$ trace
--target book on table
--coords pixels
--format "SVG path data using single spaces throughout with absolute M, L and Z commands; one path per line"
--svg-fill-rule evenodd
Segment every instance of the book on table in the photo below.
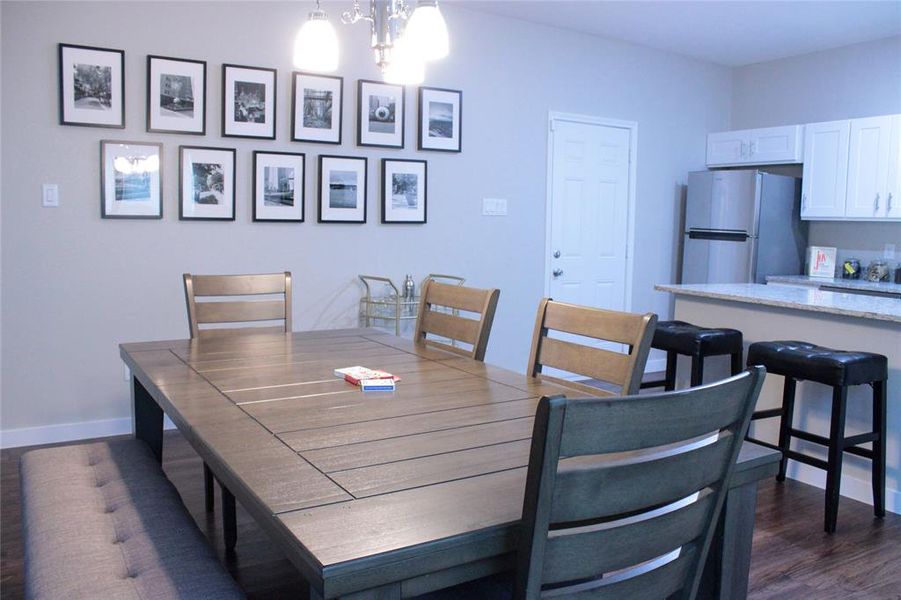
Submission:
M 334 370 L 335 377 L 342 377 L 346 381 L 355 385 L 360 385 L 363 380 L 384 380 L 389 381 L 392 385 L 391 389 L 394 389 L 394 383 L 401 380 L 400 378 L 385 371 L 376 369 L 372 369 L 360 366 L 355 366 L 351 367 L 347 367 Z

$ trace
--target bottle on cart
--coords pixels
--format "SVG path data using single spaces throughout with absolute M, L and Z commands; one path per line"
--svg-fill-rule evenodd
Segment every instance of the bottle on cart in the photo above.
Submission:
M 404 299 L 408 301 L 413 301 L 415 298 L 415 283 L 411 275 L 407 274 L 403 286 L 403 291 Z

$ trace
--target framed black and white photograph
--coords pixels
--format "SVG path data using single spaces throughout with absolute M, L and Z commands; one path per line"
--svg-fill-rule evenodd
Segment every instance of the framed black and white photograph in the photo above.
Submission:
M 422 160 L 382 159 L 382 212 L 381 219 L 382 223 L 402 223 L 417 224 L 426 223 L 427 213 L 427 162 Z
M 235 149 L 191 146 L 180 146 L 179 177 L 179 220 L 235 220 Z
M 124 51 L 120 50 L 65 44 L 58 44 L 59 62 L 59 112 L 60 124 L 68 125 L 125 128 L 125 116 Z
M 256 151 L 253 154 L 253 221 L 268 222 L 304 222 L 304 207 L 305 155 L 301 153 L 267 152 Z
M 318 75 L 294 71 L 293 79 L 292 141 L 340 144 L 342 139 L 343 87 L 343 77 Z
M 224 64 L 222 77 L 223 83 L 222 131 L 223 137 L 236 137 L 276 139 L 276 93 L 277 73 L 275 69 Z
M 461 152 L 462 146 L 462 91 L 437 88 L 419 87 L 419 108 L 418 149 L 451 152 Z
M 357 144 L 361 146 L 370 146 L 400 148 L 404 147 L 405 88 L 401 86 L 366 80 L 359 80 L 357 99 Z
M 161 219 L 163 210 L 161 194 L 162 184 L 162 144 L 158 143 L 104 140 L 100 141 L 101 166 L 101 217 L 111 219 Z
M 149 55 L 147 59 L 147 132 L 180 133 L 202 135 L 206 134 L 206 97 L 207 65 L 205 61 Z
M 318 222 L 323 223 L 366 223 L 367 177 L 367 158 L 320 155 L 319 159 Z

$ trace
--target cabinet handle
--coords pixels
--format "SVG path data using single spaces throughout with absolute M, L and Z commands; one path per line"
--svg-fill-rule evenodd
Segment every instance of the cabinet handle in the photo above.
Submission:
M 874 205 L 874 212 L 879 210 L 879 194 L 878 192 L 875 196 Z
M 746 144 L 745 142 L 741 142 L 741 151 L 740 149 L 741 158 L 746 158 L 747 156 L 747 151 Z
M 886 213 L 888 214 L 892 212 L 892 200 L 893 196 L 892 193 L 888 193 L 887 198 L 887 206 Z
M 802 195 L 802 210 L 806 210 L 808 206 L 807 198 L 807 194 L 805 193 L 803 194 Z
M 751 142 L 749 146 L 750 150 L 750 156 L 754 156 L 756 153 L 756 142 Z

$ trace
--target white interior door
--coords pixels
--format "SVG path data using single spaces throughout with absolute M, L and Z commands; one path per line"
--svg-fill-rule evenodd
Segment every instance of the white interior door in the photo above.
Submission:
M 551 119 L 548 229 L 547 290 L 550 297 L 556 300 L 582 305 L 613 310 L 629 310 L 627 297 L 630 185 L 630 163 L 634 128 L 628 125 L 618 126 L 564 119 Z

